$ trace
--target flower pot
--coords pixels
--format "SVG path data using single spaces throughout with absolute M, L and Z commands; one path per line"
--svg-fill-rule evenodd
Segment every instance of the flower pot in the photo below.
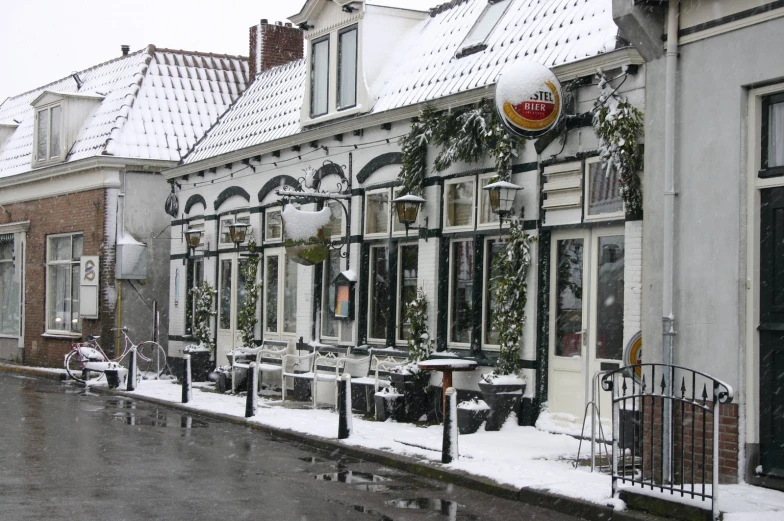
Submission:
M 490 411 L 485 426 L 485 430 L 490 431 L 495 431 L 499 430 L 508 417 L 512 410 L 516 410 L 526 387 L 525 383 L 513 384 L 499 384 L 484 382 L 479 382 L 479 387 L 482 392 L 484 401 L 489 405 Z
M 475 433 L 486 419 L 489 413 L 489 408 L 485 403 L 483 408 L 480 403 L 475 406 L 472 402 L 472 407 L 462 407 L 458 404 L 457 412 L 458 430 L 460 435 Z
M 427 383 L 430 377 L 424 378 L 417 374 L 403 373 L 390 373 L 390 379 L 392 385 L 397 391 L 403 395 L 403 403 L 404 413 L 402 421 L 411 422 L 419 421 L 422 417 L 427 415 L 429 409 L 430 399 L 427 390 Z
M 379 392 L 374 395 L 376 418 L 379 421 L 385 421 L 388 419 L 392 419 L 396 421 L 401 421 L 404 414 L 404 408 L 403 395 L 392 393 Z
M 331 241 L 331 230 L 330 226 L 333 219 L 331 211 L 328 207 L 316 212 L 299 210 L 290 205 L 286 205 L 281 215 L 284 225 L 284 243 L 287 257 L 294 262 L 307 266 L 315 265 L 324 261 L 329 254 L 329 245 Z

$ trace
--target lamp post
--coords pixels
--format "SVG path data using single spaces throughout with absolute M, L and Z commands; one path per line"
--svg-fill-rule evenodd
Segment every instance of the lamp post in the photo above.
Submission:
M 392 201 L 395 205 L 396 210 L 399 222 L 405 226 L 406 232 L 406 237 L 408 237 L 409 228 L 413 228 L 419 230 L 427 230 L 427 217 L 425 217 L 425 226 L 412 226 L 417 220 L 419 211 L 426 201 L 422 197 L 410 194 L 408 194 L 397 198 Z M 427 237 L 425 234 L 425 239 L 427 242 Z
M 506 181 L 498 181 L 485 186 L 483 189 L 488 191 L 492 211 L 499 216 L 499 229 L 501 229 L 504 220 L 509 218 L 513 211 L 513 205 L 517 190 L 523 189 L 519 185 Z

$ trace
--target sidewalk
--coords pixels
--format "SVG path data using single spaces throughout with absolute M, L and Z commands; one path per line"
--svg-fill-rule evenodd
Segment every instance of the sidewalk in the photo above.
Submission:
M 138 389 L 131 393 L 109 390 L 101 383 L 95 388 L 147 400 L 258 428 L 280 436 L 301 441 L 313 446 L 375 461 L 394 467 L 482 490 L 490 494 L 540 505 L 590 520 L 641 519 L 632 513 L 627 513 L 621 500 L 611 498 L 610 476 L 591 472 L 589 467 L 574 467 L 579 441 L 568 435 L 544 432 L 532 427 L 520 427 L 513 416 L 499 432 L 480 431 L 459 437 L 459 460 L 447 465 L 440 463 L 442 426 L 421 427 L 404 423 L 366 421 L 356 414 L 353 418 L 353 430 L 349 439 L 337 441 L 338 415 L 331 409 L 317 409 L 283 406 L 279 399 L 260 398 L 256 417 L 245 419 L 245 398 L 213 392 L 211 384 L 194 383 L 193 402 L 181 405 L 181 386 L 171 381 L 141 381 Z M 784 520 L 784 493 L 743 484 L 720 486 L 720 505 L 725 521 L 763 521 Z M 58 370 L 41 370 L 0 364 L 0 371 L 26 372 L 31 375 L 57 377 Z M 590 449 L 584 442 L 581 454 L 587 454 Z

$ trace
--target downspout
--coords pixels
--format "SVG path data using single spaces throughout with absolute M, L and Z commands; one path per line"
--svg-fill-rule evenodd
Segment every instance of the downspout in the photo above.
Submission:
M 671 365 L 674 361 L 675 327 L 675 318 L 673 306 L 674 278 L 675 206 L 676 189 L 675 154 L 676 143 L 675 130 L 677 88 L 676 84 L 678 48 L 679 0 L 669 0 L 667 23 L 666 72 L 665 81 L 664 191 L 663 226 L 663 283 L 662 363 Z M 672 482 L 671 465 L 672 437 L 671 426 L 672 412 L 670 400 L 665 400 L 663 424 L 665 429 L 664 441 L 666 448 L 663 455 L 663 474 L 665 482 Z M 668 382 L 669 387 L 674 382 Z

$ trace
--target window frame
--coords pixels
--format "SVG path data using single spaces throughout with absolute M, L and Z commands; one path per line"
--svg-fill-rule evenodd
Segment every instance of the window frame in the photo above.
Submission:
M 390 247 L 386 244 L 370 244 L 368 251 L 368 296 L 367 319 L 367 343 L 388 345 L 388 339 L 389 323 L 385 324 L 384 336 L 381 338 L 372 336 L 373 323 L 374 317 L 372 312 L 375 299 L 375 291 L 374 278 L 375 272 L 374 251 L 379 250 L 386 250 L 387 266 L 390 260 Z M 385 308 L 389 308 L 388 301 L 383 303 Z
M 338 112 L 357 107 L 358 101 L 359 56 L 359 24 L 354 24 L 341 29 L 337 33 L 337 48 L 336 71 L 336 84 L 335 107 Z M 341 64 L 342 36 L 352 31 L 356 32 L 355 33 L 354 74 L 354 99 L 351 105 L 342 106 L 340 103 L 341 99 L 341 89 L 342 85 L 341 78 Z
M 330 280 L 328 267 L 332 260 L 332 255 L 336 255 L 338 260 L 338 270 L 340 267 L 340 250 L 330 250 L 329 256 L 324 264 L 322 271 L 321 304 L 320 310 L 321 314 L 320 321 L 320 336 L 322 340 L 326 340 L 333 343 L 338 344 L 342 335 L 343 320 L 333 318 L 336 322 L 336 336 L 324 334 L 325 321 L 324 318 L 325 314 L 331 312 L 329 291 L 333 284 L 334 277 Z
M 443 186 L 443 202 L 442 225 L 442 231 L 446 233 L 465 231 L 474 231 L 477 227 L 477 196 L 476 192 L 478 183 L 477 174 L 445 180 Z M 466 183 L 469 182 L 472 184 L 471 215 L 470 223 L 463 225 L 455 225 L 447 226 L 448 205 L 447 200 L 448 186 Z
M 296 334 L 298 309 L 295 311 L 294 324 L 294 331 L 285 331 L 286 318 L 285 314 L 286 294 L 286 274 L 288 257 L 286 256 L 285 248 L 275 248 L 265 249 L 261 264 L 261 274 L 263 285 L 260 296 L 262 304 L 262 315 L 260 324 L 262 331 L 262 337 L 293 338 Z M 268 330 L 268 320 L 269 304 L 268 295 L 269 281 L 267 269 L 270 261 L 274 256 L 277 264 L 276 312 L 277 327 L 275 331 Z M 298 293 L 295 291 L 294 298 L 297 309 L 298 307 Z
M 310 76 L 309 80 L 310 97 L 309 118 L 314 119 L 330 114 L 330 95 L 331 49 L 331 33 L 310 41 L 310 66 L 309 70 Z M 324 112 L 315 113 L 315 66 L 316 62 L 315 57 L 315 47 L 325 42 L 327 47 L 326 58 L 326 106 Z
M 614 212 L 590 214 L 591 192 L 590 166 L 602 162 L 601 156 L 596 156 L 585 159 L 582 166 L 583 172 L 583 222 L 589 222 L 604 221 L 621 219 L 625 217 L 625 205 L 619 191 L 619 197 L 621 201 L 621 210 Z M 616 183 L 620 186 L 620 182 L 617 178 L 616 172 Z
M 484 189 L 483 182 L 487 180 L 489 185 L 491 180 L 498 178 L 498 174 L 494 172 L 476 176 L 476 190 L 477 194 L 476 209 L 476 229 L 480 230 L 491 229 L 499 229 L 499 219 L 498 215 L 494 213 L 490 207 L 489 193 Z M 481 222 L 485 203 L 488 205 L 488 210 L 495 219 L 487 222 Z M 502 225 L 508 228 L 508 221 Z
M 49 285 L 50 277 L 50 267 L 54 265 L 70 265 L 72 270 L 74 265 L 79 266 L 81 258 L 75 260 L 73 257 L 73 238 L 77 236 L 82 237 L 82 256 L 84 256 L 84 232 L 73 232 L 69 233 L 50 234 L 46 236 L 46 241 L 45 300 L 45 334 L 49 336 L 72 337 L 81 337 L 83 328 L 81 316 L 79 312 L 79 319 L 80 323 L 79 330 L 75 331 L 70 327 L 71 321 L 68 329 L 56 329 L 51 326 L 50 321 L 51 301 L 50 296 L 52 291 Z M 50 260 L 51 244 L 53 239 L 57 239 L 70 236 L 71 240 L 71 258 L 67 261 L 54 261 Z M 73 316 L 73 287 L 71 287 L 69 293 L 71 301 L 71 319 Z M 72 275 L 69 282 L 72 286 Z
M 283 227 L 283 221 L 281 216 L 283 207 L 279 206 L 275 206 L 264 209 L 264 219 L 263 242 L 265 244 L 275 243 L 275 244 L 283 242 L 283 236 L 284 232 Z M 280 224 L 280 233 L 278 237 L 268 237 L 270 217 L 271 213 L 278 213 Z
M 227 224 L 227 230 L 224 230 L 224 224 L 234 221 L 247 223 L 247 225 L 245 241 L 239 244 L 247 244 L 253 233 L 253 228 L 249 211 L 244 211 L 225 215 L 219 218 L 219 222 L 218 245 L 235 245 L 231 240 Z M 228 240 L 224 242 L 224 233 Z
M 364 223 L 363 236 L 366 238 L 385 238 L 389 237 L 392 230 L 391 216 L 392 212 L 391 192 L 389 188 L 381 188 L 377 189 L 365 190 L 364 201 Z M 369 197 L 378 194 L 385 194 L 387 198 L 387 207 L 388 205 L 386 220 L 387 224 L 385 232 L 368 232 L 368 222 L 369 224 L 368 213 L 370 208 Z
M 9 235 L 12 237 L 10 241 L 0 241 L 1 242 L 10 242 L 12 254 L 10 259 L 0 259 L 0 264 L 10 264 L 12 272 L 12 278 L 18 278 L 17 289 L 16 294 L 12 296 L 18 306 L 18 317 L 16 323 L 17 333 L 4 333 L 0 332 L 0 338 L 10 338 L 17 339 L 22 336 L 23 304 L 22 296 L 23 286 L 23 266 L 21 263 L 24 259 L 18 259 L 17 250 L 23 248 L 20 238 L 18 233 L 10 232 L 4 233 L 0 232 L 0 236 Z M 0 292 L 0 304 L 4 295 Z M 0 320 L 3 318 L 0 313 Z
M 396 294 L 395 327 L 395 343 L 402 346 L 407 345 L 408 340 L 401 338 L 402 327 L 404 324 L 403 309 L 404 305 L 402 297 L 402 291 L 404 286 L 403 265 L 404 256 L 402 252 L 405 247 L 415 247 L 417 251 L 416 255 L 417 265 L 417 281 L 415 285 L 415 293 L 419 286 L 419 244 L 418 240 L 413 240 L 407 241 L 403 240 L 397 242 L 397 276 L 396 280 L 397 282 L 395 290 Z
M 483 251 L 482 298 L 481 336 L 480 343 L 481 349 L 491 351 L 500 351 L 500 343 L 496 344 L 489 343 L 486 341 L 488 333 L 491 327 L 487 319 L 487 311 L 489 303 L 491 270 L 491 265 L 492 261 L 490 253 L 490 243 L 504 240 L 503 236 L 498 235 L 488 236 L 483 237 Z
M 484 50 L 488 47 L 487 40 L 492 33 L 506 14 L 512 2 L 507 0 L 488 0 L 487 4 L 459 46 L 454 58 L 459 59 Z M 468 41 L 476 38 L 472 38 L 477 28 L 491 9 L 494 6 L 505 2 L 507 3 L 506 7 L 501 11 L 498 17 L 481 40 L 474 43 L 467 44 Z
M 64 158 L 63 144 L 64 138 L 64 105 L 61 100 L 59 101 L 35 108 L 33 147 L 33 156 L 35 165 L 41 165 L 62 162 Z M 39 156 L 38 144 L 40 132 L 39 129 L 39 119 L 42 112 L 47 112 L 47 133 L 46 140 L 47 155 L 44 159 Z M 57 155 L 52 154 L 52 110 L 59 107 L 60 111 L 59 123 L 58 121 L 60 141 Z
M 470 341 L 466 343 L 452 340 L 452 336 L 453 298 L 455 289 L 453 282 L 454 281 L 453 270 L 455 266 L 454 255 L 454 244 L 461 242 L 471 244 L 471 249 L 475 250 L 475 245 L 476 237 L 462 237 L 449 239 L 448 289 L 447 304 L 447 316 L 446 331 L 447 335 L 446 344 L 451 349 L 470 350 L 475 339 L 472 337 Z M 473 293 L 476 280 L 476 260 L 474 257 L 472 273 L 471 275 L 472 293 Z M 470 328 L 473 330 L 473 323 Z M 477 310 L 472 310 L 473 314 Z M 472 304 L 473 302 L 473 294 L 472 296 Z
M 770 117 L 769 112 L 772 105 L 784 103 L 784 91 L 767 95 L 762 98 L 761 109 L 760 134 L 760 169 L 758 172 L 758 178 L 767 178 L 784 176 L 784 165 L 769 167 L 768 164 L 769 159 L 770 121 Z M 784 139 L 784 129 L 782 129 L 782 136 Z

